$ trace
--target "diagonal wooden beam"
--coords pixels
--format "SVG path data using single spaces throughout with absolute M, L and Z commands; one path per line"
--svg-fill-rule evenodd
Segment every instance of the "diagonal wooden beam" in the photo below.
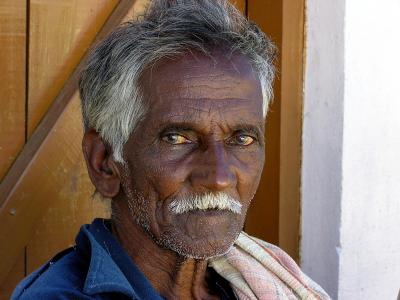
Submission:
M 38 175 L 45 177 L 51 165 L 46 161 L 51 161 L 60 144 L 57 140 L 57 130 L 65 129 L 65 134 L 75 134 L 78 124 L 71 124 L 71 120 L 66 110 L 78 112 L 79 110 L 76 104 L 71 104 L 71 99 L 77 99 L 77 85 L 82 62 L 81 62 L 74 71 L 53 103 L 32 136 L 26 144 L 15 162 L 0 185 L 0 219 L 1 223 L 0 230 L 0 283 L 3 282 L 21 251 L 27 244 L 38 220 L 46 210 L 51 202 L 51 197 L 36 197 L 33 202 L 30 196 L 32 185 Z M 121 0 L 96 36 L 95 41 L 104 37 L 123 20 L 134 4 L 135 0 Z M 41 187 L 39 179 L 32 192 L 40 191 Z M 81 61 L 85 60 L 87 53 L 86 53 Z

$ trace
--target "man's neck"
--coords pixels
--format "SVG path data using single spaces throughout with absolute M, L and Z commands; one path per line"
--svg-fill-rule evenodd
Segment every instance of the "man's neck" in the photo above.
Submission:
M 162 248 L 156 244 L 149 234 L 133 221 L 127 209 L 123 210 L 118 210 L 118 218 L 112 222 L 113 226 L 113 232 L 129 255 L 138 267 L 144 274 L 158 293 L 167 299 L 219 299 L 216 296 L 211 294 L 207 286 L 206 280 L 207 272 L 207 261 L 183 257 L 173 251 Z

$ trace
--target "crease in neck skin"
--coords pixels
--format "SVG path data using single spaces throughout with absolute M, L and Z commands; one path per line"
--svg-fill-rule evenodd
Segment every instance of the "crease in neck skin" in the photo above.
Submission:
M 128 254 L 140 270 L 150 282 L 155 290 L 163 297 L 167 299 L 219 299 L 215 291 L 211 291 L 208 283 L 215 274 L 209 274 L 207 268 L 207 260 L 183 257 L 171 250 L 161 248 L 153 239 L 149 233 L 144 230 L 129 217 L 128 221 L 124 221 L 124 211 L 117 213 L 112 220 L 112 233 L 119 241 Z

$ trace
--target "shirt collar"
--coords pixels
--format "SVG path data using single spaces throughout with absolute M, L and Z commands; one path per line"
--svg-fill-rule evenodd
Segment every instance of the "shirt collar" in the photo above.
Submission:
M 83 226 L 76 239 L 77 246 L 87 252 L 90 257 L 90 263 L 84 286 L 84 292 L 90 295 L 107 292 L 122 293 L 134 299 L 162 299 L 153 288 L 149 282 L 133 262 L 116 239 L 108 229 L 103 219 L 95 219 L 92 224 Z

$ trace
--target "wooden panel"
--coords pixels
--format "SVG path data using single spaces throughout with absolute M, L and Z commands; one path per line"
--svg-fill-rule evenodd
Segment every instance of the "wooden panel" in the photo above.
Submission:
M 16 286 L 25 276 L 25 250 L 22 250 L 12 269 L 7 276 L 5 280 L 0 286 L 0 300 L 6 300 L 10 299 L 12 292 Z
M 59 251 L 74 244 L 74 238 L 80 226 L 85 223 L 89 222 L 95 217 L 108 217 L 109 213 L 105 202 L 91 198 L 94 190 L 87 173 L 81 150 L 82 130 L 82 123 L 80 115 L 80 101 L 77 93 L 67 108 L 52 134 L 53 143 L 46 148 L 49 157 L 44 157 L 36 177 L 31 179 L 32 181 L 27 183 L 32 191 L 28 201 L 40 202 L 40 197 L 48 197 L 52 200 L 46 212 L 38 221 L 30 242 L 27 248 L 27 273 L 29 274 Z M 35 191 L 34 186 L 37 182 L 41 182 L 40 191 Z
M 100 202 L 94 202 L 90 199 L 93 189 L 90 184 L 83 163 L 79 158 L 81 154 L 80 140 L 82 136 L 82 127 L 79 117 L 80 108 L 78 95 L 76 94 L 63 113 L 41 148 L 35 159 L 31 164 L 18 188 L 13 194 L 17 201 L 6 203 L 4 212 L 1 213 L 1 220 L 8 230 L 13 227 L 13 234 L 1 232 L 0 239 L 1 254 L 7 254 L 2 257 L 2 264 L 13 257 L 9 251 L 21 249 L 20 243 L 31 238 L 32 227 L 37 226 L 37 219 L 32 220 L 32 216 L 41 216 L 49 206 L 50 217 L 56 217 L 59 219 L 52 218 L 48 228 L 38 232 L 49 234 L 49 240 L 45 243 L 41 243 L 39 252 L 45 252 L 55 244 L 55 248 L 64 241 L 63 235 L 67 234 L 69 227 L 78 228 L 79 218 L 86 214 L 89 219 L 95 214 L 102 215 L 103 210 Z M 54 205 L 64 202 L 66 211 L 62 212 L 58 210 L 52 213 Z M 13 221 L 17 216 L 20 222 L 15 225 Z M 41 236 L 40 241 L 46 240 L 46 236 Z M 30 260 L 29 247 L 28 245 L 28 261 Z M 87 209 L 83 212 L 79 212 L 78 209 Z M 33 236 L 38 239 L 38 234 Z M 34 252 L 40 256 L 43 254 Z M 55 238 L 59 234 L 59 239 Z M 71 238 L 67 243 L 71 243 Z M 35 258 L 33 255 L 31 260 Z
M 77 162 L 81 156 L 80 137 L 82 133 L 82 126 L 79 119 L 80 113 L 76 94 L 74 103 L 70 101 L 76 90 L 79 71 L 75 70 L 43 119 L 3 181 L 0 185 L 0 219 L 2 223 L 0 231 L 0 283 L 4 280 L 23 248 L 28 243 L 37 220 L 42 216 L 53 200 L 57 198 L 71 175 L 71 170 L 78 168 Z M 129 0 L 122 0 L 114 10 L 101 30 L 97 37 L 101 38 L 120 22 L 132 6 L 133 2 Z M 73 176 L 79 176 L 82 174 L 76 172 Z
M 94 189 L 88 177 L 81 149 L 81 145 L 82 135 L 80 131 L 75 133 L 74 140 L 64 140 L 60 137 L 62 145 L 69 149 L 68 154 L 75 163 L 64 167 L 64 172 L 68 173 L 63 186 L 59 186 L 60 190 L 59 194 L 53 200 L 48 209 L 39 222 L 27 248 L 27 270 L 28 274 L 44 263 L 57 252 L 73 244 L 75 236 L 82 224 L 89 223 L 96 217 L 109 217 L 109 212 L 106 211 L 103 203 L 98 200 L 90 199 Z M 143 10 L 147 1 L 137 1 L 124 20 L 132 19 L 137 13 Z M 76 124 L 82 124 L 81 119 L 80 112 L 78 108 L 79 99 L 76 97 L 76 108 L 71 112 L 67 112 Z M 58 182 L 57 179 L 50 177 L 46 179 L 50 182 Z M 49 40 L 47 46 L 51 48 L 55 40 Z M 53 176 L 59 176 L 55 171 Z M 72 48 L 78 47 L 78 45 L 69 47 Z M 92 27 L 89 23 L 85 25 Z M 78 24 L 75 26 L 83 27 Z
M 246 0 L 230 0 L 230 2 L 234 4 L 238 10 L 242 12 L 242 14 L 246 15 Z
M 0 3 L 0 62 L 1 69 L 0 76 L 0 93 L 1 97 L 0 122 L 0 182 L 24 145 L 25 139 L 25 85 L 26 53 L 26 0 L 3 0 Z M 15 286 L 25 275 L 25 250 L 20 251 L 19 258 L 7 275 L 7 280 L 0 284 L 0 299 L 8 299 Z
M 5 174 L 24 145 L 25 139 L 25 68 L 26 40 L 26 0 L 2 0 L 0 3 L 0 62 L 1 69 L 0 76 L 0 92 L 1 98 L 0 121 L 0 182 Z
M 259 237 L 271 243 L 278 244 L 279 240 L 279 191 L 280 157 L 280 140 L 281 86 L 279 73 L 280 69 L 280 58 L 278 58 L 277 63 L 278 76 L 274 85 L 274 100 L 267 115 L 266 138 L 266 161 L 260 185 L 248 213 L 245 229 L 251 234 Z M 273 41 L 277 46 L 280 54 L 281 52 L 282 28 L 282 2 L 274 0 L 248 0 L 248 15 L 251 20 L 257 23 L 260 27 Z
M 301 145 L 302 111 L 303 79 L 304 17 L 304 0 L 293 1 L 291 0 L 285 0 L 283 3 L 283 25 L 282 48 L 282 71 L 281 126 L 281 139 L 280 194 L 280 214 L 279 245 L 291 255 L 295 260 L 299 261 L 299 235 L 300 213 L 300 189 Z
M 118 2 L 117 0 L 71 0 L 67 1 L 57 0 L 30 0 L 30 9 L 29 81 L 28 96 L 28 135 L 30 136 L 55 98 L 74 69 L 97 33 L 112 10 Z

